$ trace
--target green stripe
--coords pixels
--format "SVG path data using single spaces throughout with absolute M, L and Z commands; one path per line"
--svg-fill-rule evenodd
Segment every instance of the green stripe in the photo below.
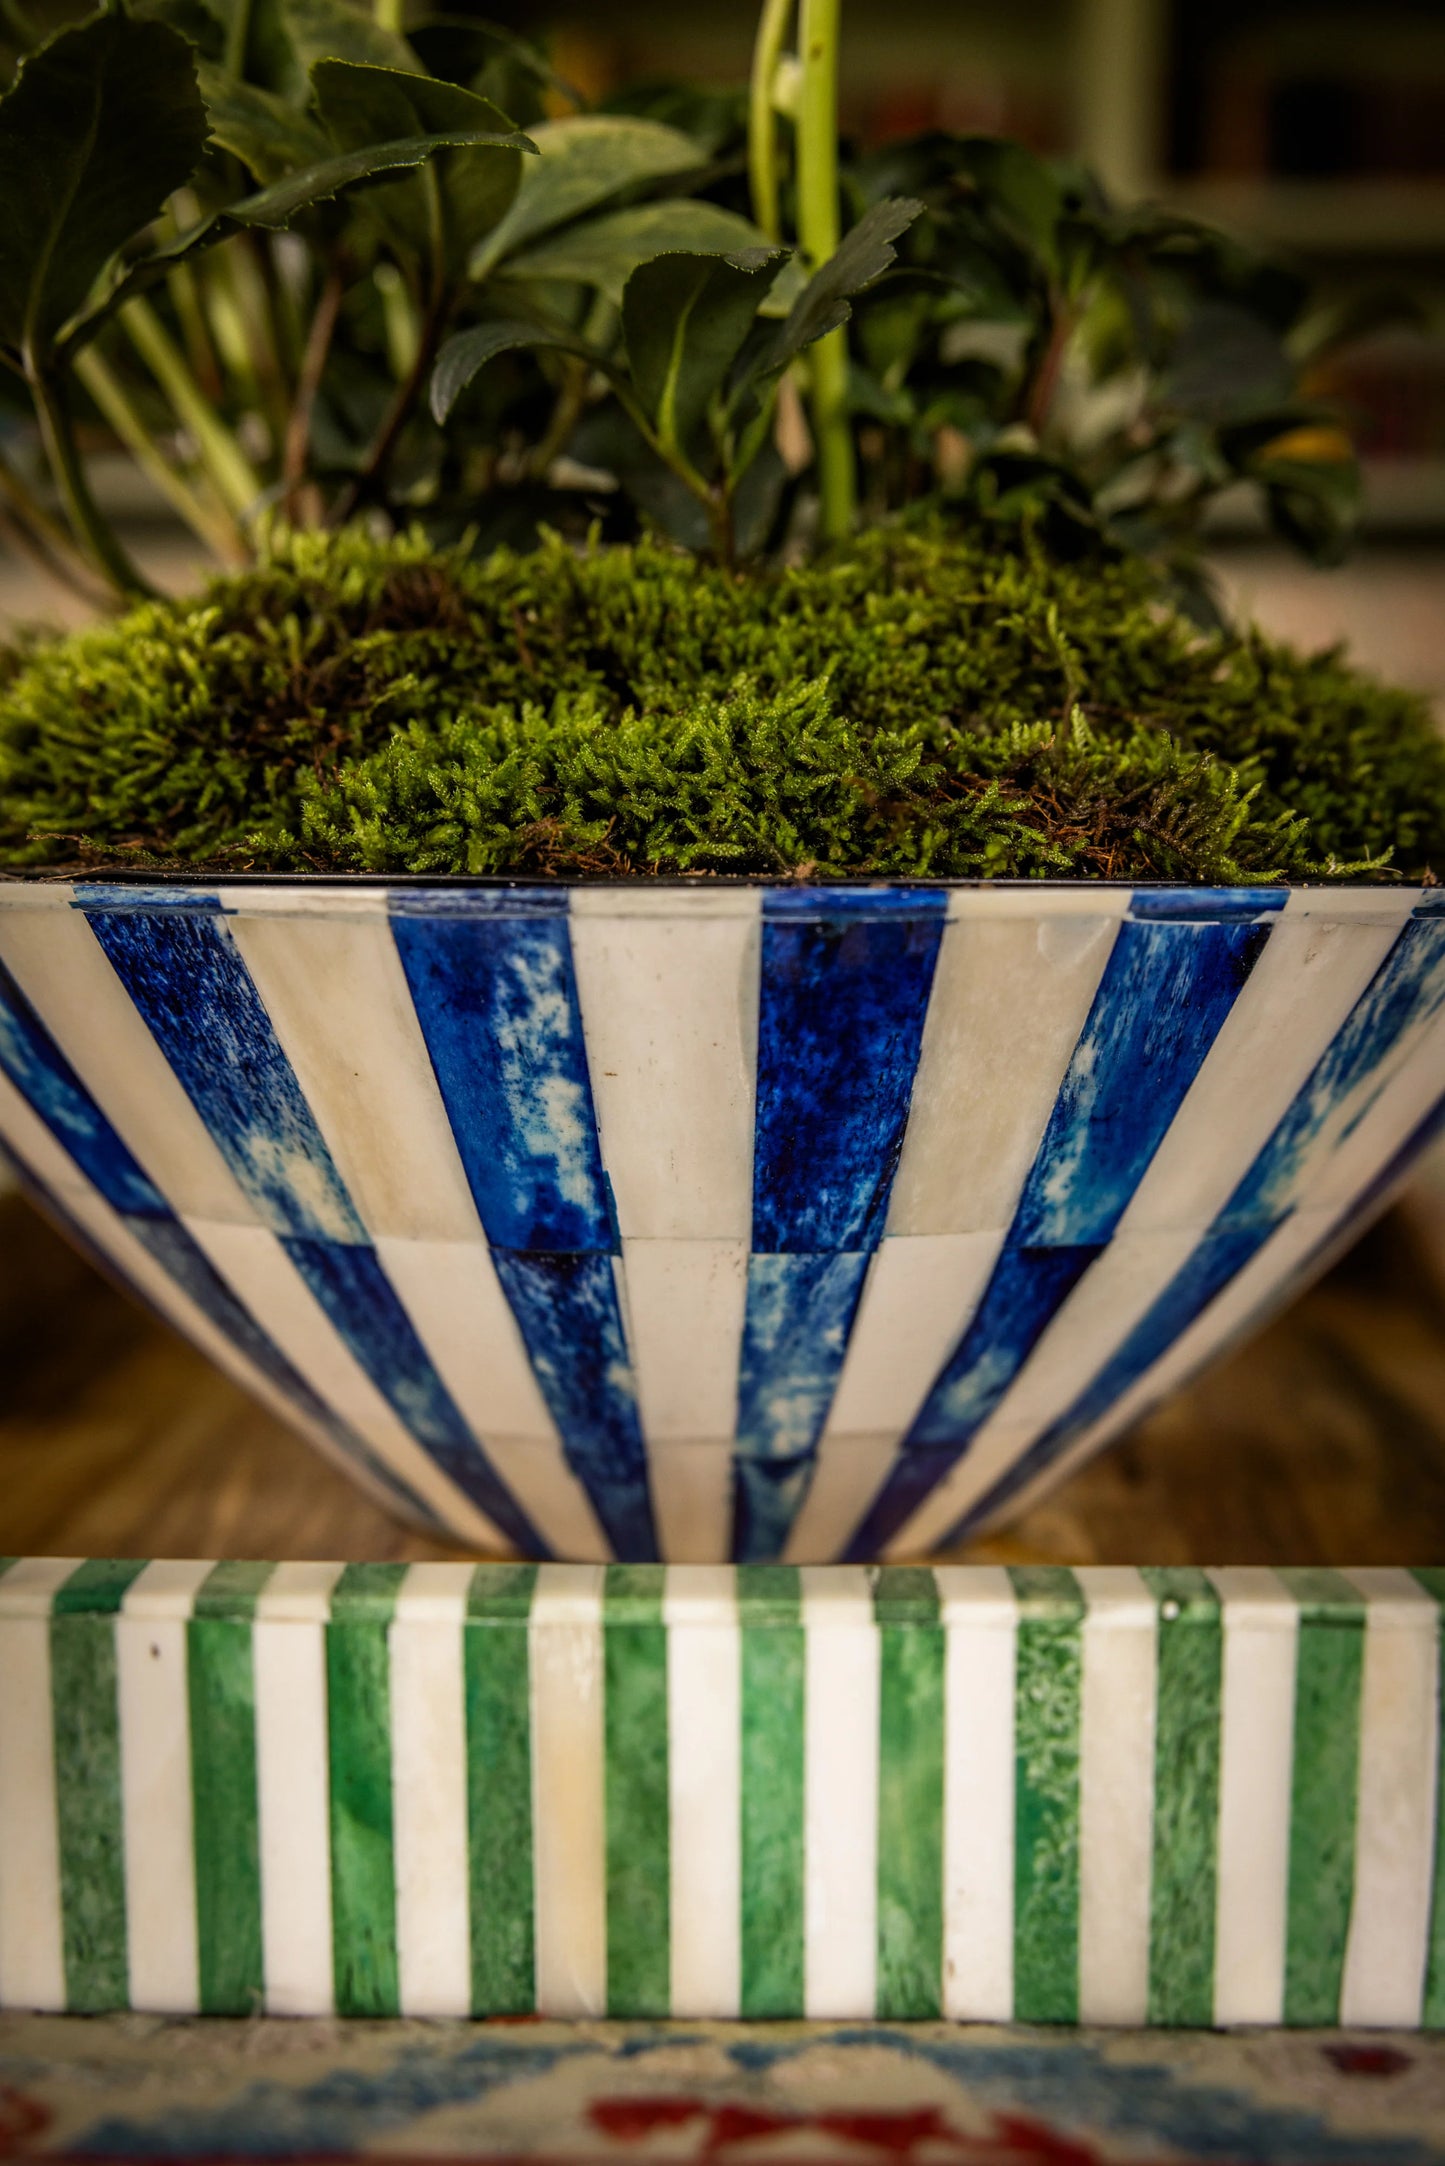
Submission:
M 119 2009 L 129 2005 L 117 1672 L 113 1620 L 127 1589 L 143 1568 L 143 1561 L 96 1560 L 81 1565 L 54 1595 L 50 1628 L 51 1680 L 67 2008 L 82 2013 Z
M 1149 2022 L 1206 2027 L 1212 2023 L 1216 1901 L 1223 1631 L 1219 1598 L 1203 1570 L 1144 1568 L 1142 1575 L 1159 1603 L 1148 2015 Z
M 614 1565 L 607 1568 L 604 1607 L 604 1667 L 608 2013 L 615 2016 L 667 2016 L 670 2007 L 669 1876 L 669 1818 L 666 1631 L 662 1621 L 663 1567 Z
M 1015 1752 L 1016 1758 L 1014 2012 L 1017 2020 L 1075 2022 L 1078 2014 L 1080 1741 L 1083 1598 L 1072 1573 L 1061 1567 L 1009 1567 L 1009 1574 L 1019 1605 L 1015 1702 Z
M 329 1751 L 334 1985 L 338 2014 L 373 2016 L 396 2014 L 399 2007 L 395 1911 L 388 1632 L 405 1564 L 351 1564 L 335 1585 L 326 1633 Z
M 1414 1576 L 1441 1608 L 1437 1683 L 1437 1757 L 1436 1826 L 1431 1913 L 1422 2023 L 1426 2028 L 1445 2029 L 1445 1567 L 1418 1568 Z
M 801 2016 L 804 2004 L 804 1795 L 805 1649 L 799 1577 L 795 1567 L 753 1566 L 738 1568 L 737 1594 L 741 1639 L 741 2015 L 752 2019 Z
M 1300 1606 L 1295 1698 L 1284 2008 L 1286 2024 L 1336 2024 L 1353 1889 L 1364 1605 L 1350 1583 L 1333 1570 L 1284 1568 L 1278 1573 Z
M 252 1625 L 257 1597 L 275 1567 L 267 1562 L 218 1563 L 196 1593 L 187 1639 L 200 2003 L 205 2014 L 248 2014 L 260 2007 L 264 1995 Z
M 477 2015 L 530 2013 L 535 2007 L 533 1850 L 530 1691 L 528 1624 L 537 1573 L 533 1565 L 482 1565 L 472 1575 L 463 1645 L 466 1708 L 472 2011 Z
M 936 1583 L 930 1569 L 892 1566 L 878 1571 L 874 1595 L 875 1616 L 880 1630 L 880 1740 L 878 1788 L 877 1947 L 876 2013 L 883 2018 L 937 2018 L 942 2006 L 944 1746 L 944 1641 Z

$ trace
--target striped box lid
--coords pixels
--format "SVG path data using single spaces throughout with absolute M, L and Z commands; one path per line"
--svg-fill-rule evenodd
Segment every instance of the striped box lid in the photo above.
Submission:
M 1445 1870 L 1440 1863 L 1440 1656 L 1445 1570 L 582 1566 L 43 1560 L 11 1561 L 0 1574 L 0 2005 L 82 2011 L 877 2017 L 1185 2024 L 1445 2024 Z

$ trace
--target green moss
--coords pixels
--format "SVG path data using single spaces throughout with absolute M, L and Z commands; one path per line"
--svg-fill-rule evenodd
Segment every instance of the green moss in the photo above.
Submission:
M 1333 654 L 1306 659 L 1257 635 L 1206 637 L 1160 606 L 1147 571 L 1127 563 L 1062 564 L 996 538 L 881 527 L 836 555 L 792 572 L 733 574 L 652 545 L 574 552 L 560 543 L 482 561 L 357 532 L 285 539 L 259 569 L 217 580 L 195 601 L 151 604 L 0 670 L 0 862 L 491 874 L 593 871 L 1131 877 L 1221 881 L 1445 873 L 1445 752 L 1420 701 L 1349 670 Z

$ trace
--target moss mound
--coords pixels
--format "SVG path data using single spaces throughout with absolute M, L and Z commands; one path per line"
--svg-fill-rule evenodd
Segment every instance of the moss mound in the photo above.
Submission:
M 1305 658 L 1256 634 L 1206 637 L 1160 606 L 1147 572 L 1133 564 L 1065 565 L 993 538 L 884 527 L 809 567 L 772 574 L 729 574 L 650 544 L 576 552 L 560 543 L 482 561 L 358 533 L 287 538 L 255 571 L 216 579 L 197 600 L 153 605 L 12 662 L 0 694 L 0 862 L 22 865 L 500 874 L 580 872 L 1150 878 L 1206 882 L 1445 875 L 1445 749 L 1420 701 L 1347 669 L 1334 654 Z

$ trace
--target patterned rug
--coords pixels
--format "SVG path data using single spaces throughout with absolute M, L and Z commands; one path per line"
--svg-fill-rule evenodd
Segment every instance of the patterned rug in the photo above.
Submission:
M 196 2022 L 131 2016 L 92 2019 L 0 2016 L 0 2159 L 83 2161 L 350 2161 L 608 2166 L 620 2161 L 715 2166 L 1221 2166 L 1432 2166 L 1445 2159 L 1445 2040 L 1380 2034 L 1063 2032 L 1017 2027 L 487 2023 Z

